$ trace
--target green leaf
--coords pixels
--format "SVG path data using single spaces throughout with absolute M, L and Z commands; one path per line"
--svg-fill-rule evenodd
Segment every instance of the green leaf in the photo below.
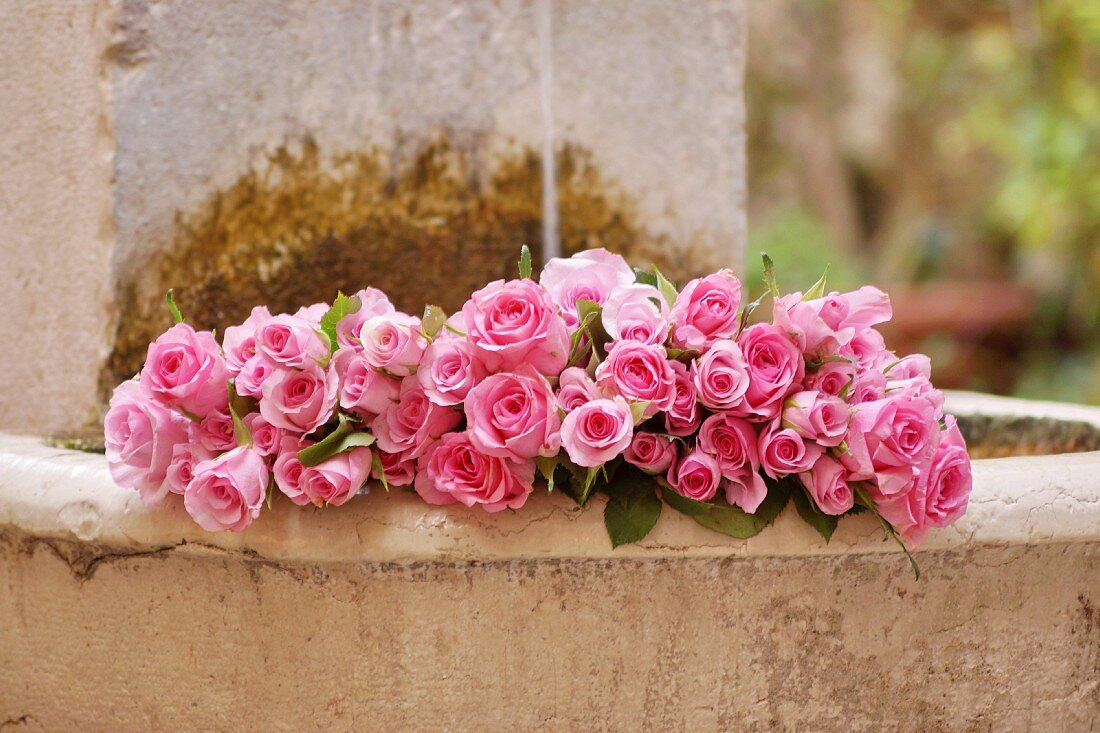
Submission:
M 613 548 L 643 539 L 654 527 L 661 513 L 662 503 L 656 492 L 658 485 L 653 478 L 635 469 L 619 471 L 615 478 L 604 490 L 610 497 L 604 511 L 604 522 Z
M 269 511 L 272 509 L 273 499 L 276 487 L 273 475 L 269 480 L 269 481 L 266 493 L 266 505 Z
M 553 492 L 555 485 L 555 480 L 554 475 L 559 464 L 559 460 L 558 456 L 549 457 L 541 456 L 536 456 L 535 461 L 539 472 L 547 482 L 548 486 L 548 492 Z
M 654 270 L 658 290 L 662 293 L 669 306 L 674 305 L 678 293 L 677 289 L 663 274 L 660 270 L 655 267 Z
M 447 317 L 445 313 L 439 306 L 433 305 L 427 305 L 424 310 L 421 322 L 421 332 L 429 339 L 434 339 L 446 323 Z
M 235 441 L 238 446 L 246 446 L 251 447 L 253 444 L 253 439 L 250 431 L 244 422 L 240 414 L 242 410 L 242 399 L 237 395 L 233 381 L 231 380 L 227 382 L 228 398 L 228 405 L 233 424 Z
M 603 465 L 588 468 L 577 500 L 580 505 L 585 505 L 592 494 L 594 488 L 598 478 L 603 474 Z
M 696 501 L 683 496 L 667 485 L 662 484 L 662 495 L 666 503 L 678 511 L 689 516 L 695 521 L 705 527 L 732 537 L 746 539 L 756 535 L 775 519 L 787 503 L 790 492 L 784 484 L 774 484 L 770 486 L 767 496 L 754 514 L 749 514 L 736 507 L 722 504 Z
M 520 258 L 518 267 L 520 279 L 532 279 L 532 260 L 531 251 L 525 243 L 521 248 Z
M 699 355 L 699 351 L 692 349 L 685 349 L 677 347 L 667 347 L 667 353 L 668 357 L 675 360 L 690 361 Z
M 390 489 L 378 451 L 374 451 L 372 454 L 372 469 L 378 476 L 385 490 L 389 493 Z
M 658 287 L 658 280 L 655 274 L 639 268 L 633 268 L 636 276 L 636 283 L 649 285 L 654 287 Z
M 305 466 L 314 466 L 333 456 L 356 447 L 364 447 L 372 445 L 375 441 L 374 436 L 366 432 L 359 431 L 356 423 L 345 414 L 339 414 L 339 425 L 334 431 L 317 443 L 299 451 L 298 456 L 301 463 Z
M 803 296 L 803 300 L 810 300 L 822 297 L 824 295 L 829 267 L 826 266 L 825 270 L 817 282 L 807 290 Z
M 348 315 L 358 312 L 363 304 L 357 297 L 348 297 L 339 291 L 330 309 L 322 317 L 320 322 L 321 330 L 329 339 L 331 353 L 337 350 L 337 341 L 336 326 L 341 319 Z
M 813 528 L 828 542 L 833 534 L 838 524 L 839 517 L 825 514 L 818 509 L 804 490 L 797 489 L 791 491 L 793 502 L 800 517 Z
M 591 343 L 590 324 L 600 315 L 601 309 L 597 306 L 596 310 L 588 309 L 584 314 L 577 328 L 572 334 L 569 359 L 569 363 L 572 363 L 582 355 L 581 346 L 582 336 L 588 332 Z M 591 301 L 583 301 L 588 304 Z
M 863 488 L 858 485 L 854 487 L 857 499 L 864 508 L 872 512 L 879 521 L 886 535 L 883 540 L 892 538 L 901 548 L 908 559 L 917 581 L 920 579 L 920 569 L 914 557 L 896 530 L 879 512 L 876 506 Z
M 738 331 L 738 336 L 745 329 L 752 314 L 762 303 L 765 298 L 771 293 L 767 291 L 758 298 L 743 307 L 740 317 Z
M 166 293 L 166 300 L 167 306 L 172 316 L 174 323 L 181 323 L 185 320 L 174 300 L 174 290 L 170 288 Z
M 594 350 L 603 350 L 606 344 L 610 341 L 610 337 L 604 327 L 601 319 L 602 313 L 602 306 L 592 301 L 585 299 L 577 299 L 576 305 L 581 326 L 574 333 L 574 347 L 579 346 L 580 332 L 587 333 Z M 580 356 L 580 354 L 571 354 L 571 356 Z
M 778 286 L 774 272 L 774 264 L 770 257 L 765 253 L 761 252 L 763 264 L 763 278 L 764 284 L 768 291 L 775 297 L 779 297 L 781 293 Z
M 629 405 L 634 425 L 640 424 L 646 415 L 644 413 L 651 403 L 647 401 L 630 402 Z

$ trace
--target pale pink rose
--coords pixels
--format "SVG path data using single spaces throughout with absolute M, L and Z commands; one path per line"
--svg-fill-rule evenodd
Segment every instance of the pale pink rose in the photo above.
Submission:
M 854 494 L 848 482 L 847 472 L 841 463 L 826 454 L 817 460 L 809 472 L 802 473 L 799 477 L 818 509 L 824 514 L 836 516 L 842 515 L 854 506 Z
M 621 256 L 602 249 L 593 249 L 580 252 L 569 258 L 553 258 L 547 262 L 540 275 L 539 282 L 560 309 L 568 325 L 574 328 L 579 322 L 576 302 L 582 299 L 602 305 L 616 288 L 634 283 L 635 273 Z
M 585 467 L 599 466 L 624 452 L 631 442 L 633 431 L 633 419 L 629 405 L 621 396 L 610 399 L 601 398 L 587 402 L 567 414 L 562 423 L 561 432 L 562 445 L 573 463 Z
M 307 319 L 286 314 L 280 314 L 262 323 L 256 330 L 255 343 L 256 350 L 278 364 L 288 367 L 301 368 L 313 365 L 329 356 L 330 348 L 326 338 L 318 331 L 316 325 Z
M 721 474 L 717 461 L 712 457 L 701 450 L 697 448 L 681 458 L 670 467 L 666 478 L 670 486 L 678 493 L 695 501 L 706 502 L 715 497 L 721 481 Z
M 697 395 L 690 373 L 685 365 L 677 361 L 669 361 L 674 374 L 674 395 L 672 404 L 664 415 L 666 430 L 670 435 L 681 437 L 693 434 L 699 426 L 699 417 Z
M 892 309 L 888 294 L 873 286 L 864 286 L 855 291 L 843 293 L 833 292 L 816 301 L 809 301 L 812 306 L 817 307 L 822 318 L 834 330 L 850 328 L 860 331 L 890 320 L 892 316 Z
M 164 404 L 200 417 L 226 403 L 229 372 L 213 334 L 208 331 L 197 332 L 186 323 L 177 323 L 149 345 L 146 361 L 140 373 L 140 381 L 153 397 Z
M 372 467 L 371 475 L 381 482 L 384 473 L 387 484 L 391 487 L 403 487 L 413 483 L 416 473 L 416 459 L 411 457 L 406 453 L 391 453 L 377 449 L 375 453 L 378 457 L 378 465 Z
M 795 393 L 785 400 L 781 421 L 783 427 L 793 429 L 805 438 L 827 447 L 837 446 L 843 441 L 847 431 L 850 417 L 850 409 L 847 403 L 839 398 L 815 391 L 803 391 Z
M 387 408 L 390 404 L 398 399 L 401 383 L 399 379 L 383 373 L 372 366 L 363 354 L 349 347 L 342 347 L 335 355 L 333 361 L 340 381 L 339 396 L 339 404 L 343 409 L 365 418 L 372 419 Z
M 603 306 L 601 318 L 605 329 L 612 339 L 616 341 L 625 340 L 636 341 L 648 344 L 663 345 L 667 338 L 669 330 L 669 312 L 668 303 L 654 286 L 636 283 L 616 287 L 610 294 Z
M 510 370 L 527 363 L 544 375 L 556 375 L 566 366 L 570 349 L 570 339 L 566 326 L 546 291 L 531 280 L 522 279 L 509 281 L 498 280 L 475 292 L 463 307 L 469 341 L 489 371 Z
M 246 362 L 256 354 L 255 335 L 257 328 L 271 318 L 271 314 L 266 306 L 255 306 L 249 316 L 242 324 L 227 327 L 224 334 L 222 348 L 230 372 L 234 377 L 241 370 Z
M 782 427 L 778 420 L 765 427 L 760 434 L 758 448 L 761 466 L 765 474 L 774 480 L 784 476 L 809 470 L 822 455 L 824 449 L 815 443 L 807 442 L 794 430 Z
M 308 505 L 311 501 L 302 483 L 302 478 L 306 468 L 301 462 L 298 456 L 300 450 L 310 445 L 310 443 L 286 440 L 274 463 L 272 471 L 277 488 L 294 503 L 299 506 Z
M 464 404 L 464 409 L 471 441 L 479 451 L 491 456 L 508 458 L 518 461 L 539 456 L 551 457 L 557 454 L 560 447 L 560 434 L 561 420 L 553 391 L 545 378 L 530 368 L 522 368 L 514 372 L 505 372 L 490 376 L 471 390 Z
M 178 443 L 173 449 L 171 460 L 166 474 L 169 491 L 176 494 L 184 494 L 187 486 L 193 477 L 195 467 L 201 462 L 212 459 L 215 455 L 195 443 Z
M 297 479 L 297 484 L 310 503 L 319 506 L 325 505 L 340 506 L 356 495 L 365 484 L 371 472 L 372 460 L 371 450 L 366 447 L 359 447 L 336 454 L 313 466 L 304 467 Z
M 117 485 L 138 491 L 143 504 L 154 505 L 160 503 L 168 493 L 170 486 L 166 479 L 176 446 L 188 444 L 188 420 L 170 410 L 155 399 L 135 378 L 122 383 L 115 389 L 104 422 L 106 455 L 111 476 Z
M 396 313 L 396 309 L 383 292 L 375 288 L 368 287 L 350 296 L 360 301 L 360 307 L 355 313 L 349 314 L 340 319 L 336 327 L 338 346 L 361 349 L 360 329 L 367 320 L 376 316 L 389 315 Z
M 853 404 L 858 404 L 872 402 L 883 399 L 886 395 L 887 382 L 885 376 L 878 370 L 859 370 L 851 386 L 848 397 L 848 401 Z
M 805 363 L 801 352 L 782 330 L 769 324 L 760 323 L 747 327 L 737 339 L 750 377 L 743 401 L 734 407 L 739 413 L 756 420 L 770 420 L 779 415 L 785 397 L 800 386 L 805 374 Z
M 839 354 L 852 360 L 861 368 L 871 368 L 879 370 L 891 363 L 895 362 L 898 358 L 892 352 L 886 349 L 883 336 L 876 329 L 868 328 L 856 332 L 850 341 L 839 349 Z
M 524 505 L 533 488 L 535 469 L 533 461 L 516 462 L 506 458 L 488 456 L 478 450 L 471 441 L 468 433 L 449 433 L 436 443 L 430 453 L 422 457 L 415 483 L 416 492 L 429 504 L 447 504 L 459 502 L 469 507 L 480 505 L 486 512 L 497 512 L 506 508 L 519 509 Z
M 250 413 L 242 418 L 251 435 L 254 449 L 263 456 L 275 455 L 280 451 L 284 441 L 287 436 L 284 430 L 273 425 L 259 413 Z
M 714 410 L 722 410 L 740 407 L 750 386 L 750 377 L 748 367 L 740 347 L 734 341 L 719 341 L 703 355 L 692 361 L 692 377 L 698 399 L 704 406 Z
M 242 446 L 211 460 L 205 461 L 195 466 L 193 476 L 184 493 L 184 505 L 191 517 L 206 531 L 243 531 L 259 514 L 265 497 L 269 479 L 269 470 L 264 458 L 251 448 Z
M 284 430 L 304 434 L 312 433 L 330 420 L 333 416 L 338 401 L 339 380 L 334 367 L 330 365 L 327 370 L 312 363 L 300 370 L 278 370 L 263 382 L 260 412 L 269 423 Z
M 669 470 L 677 456 L 677 449 L 674 441 L 668 437 L 652 433 L 639 431 L 634 436 L 624 455 L 625 461 L 637 467 L 647 473 L 655 475 L 663 474 Z
M 436 404 L 446 406 L 457 405 L 465 400 L 470 390 L 487 376 L 488 372 L 475 354 L 472 346 L 464 338 L 440 337 L 427 347 L 417 372 L 417 378 L 430 400 Z
M 567 413 L 587 402 L 603 396 L 595 382 L 588 375 L 585 370 L 578 367 L 568 367 L 560 375 L 557 396 L 558 405 Z
M 675 374 L 668 360 L 663 346 L 631 341 L 621 341 L 614 344 L 595 372 L 596 383 L 605 393 L 620 395 L 629 401 L 648 403 L 643 413 L 647 417 L 654 416 L 658 411 L 670 409 L 675 399 Z
M 393 402 L 372 421 L 371 426 L 379 448 L 392 453 L 408 452 L 409 457 L 418 457 L 443 435 L 458 425 L 462 418 L 461 414 L 452 408 L 440 406 L 431 402 L 415 376 L 403 379 L 397 402 Z
M 896 359 L 892 364 L 886 365 L 882 370 L 890 381 L 914 379 L 918 378 L 931 379 L 931 361 L 927 355 L 917 353 L 908 355 L 900 359 Z
M 825 297 L 803 302 L 801 292 L 776 298 L 773 310 L 773 323 L 788 333 L 810 360 L 816 360 L 825 355 L 838 353 L 841 348 L 849 344 L 858 332 L 891 319 L 891 309 L 888 296 L 876 288 L 866 286 L 856 291 L 842 294 L 834 292 Z
M 672 328 L 672 342 L 679 347 L 703 352 L 718 340 L 734 338 L 740 325 L 738 311 L 741 299 L 741 283 L 729 269 L 722 269 L 716 273 L 690 281 L 677 296 L 670 313 Z
M 915 474 L 926 469 L 935 455 L 940 441 L 940 432 L 934 402 L 924 397 L 913 397 L 900 394 L 856 406 L 845 442 L 849 451 L 841 458 L 855 480 L 876 480 L 881 493 L 887 497 L 904 491 Z
M 260 398 L 262 392 L 262 386 L 268 377 L 281 367 L 263 354 L 256 354 L 247 360 L 234 379 L 234 387 L 238 395 Z
M 823 364 L 815 371 L 807 373 L 803 383 L 805 390 L 815 390 L 825 394 L 839 397 L 850 392 L 855 380 L 857 369 L 854 363 L 844 360 L 830 361 Z
M 193 439 L 206 450 L 212 453 L 219 453 L 233 449 L 237 444 L 234 433 L 234 424 L 227 404 L 224 408 L 207 413 L 198 424 L 192 435 Z
M 311 305 L 299 308 L 293 315 L 294 318 L 303 320 L 309 323 L 315 328 L 319 328 L 321 320 L 331 307 L 329 303 L 316 303 Z
M 359 331 L 363 357 L 373 366 L 378 369 L 384 369 L 398 376 L 404 376 L 414 373 L 427 345 L 427 340 L 422 333 L 420 319 L 400 312 L 392 314 L 372 317 L 363 323 Z

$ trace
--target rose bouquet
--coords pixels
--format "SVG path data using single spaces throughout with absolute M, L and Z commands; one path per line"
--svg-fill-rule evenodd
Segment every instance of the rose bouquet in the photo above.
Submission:
M 716 531 L 740 538 L 755 535 L 789 503 L 828 541 L 842 515 L 870 510 L 903 546 L 916 547 L 929 528 L 947 526 L 964 513 L 972 484 L 964 439 L 931 382 L 929 359 L 922 355 L 899 357 L 887 349 L 876 326 L 892 317 L 888 295 L 873 287 L 826 293 L 824 278 L 806 292 L 780 295 L 766 257 L 765 296 L 743 305 L 741 282 L 727 269 L 693 280 L 679 290 L 658 271 L 632 270 L 621 256 L 597 249 L 549 261 L 536 281 L 524 247 L 518 279 L 487 284 L 450 317 L 432 305 L 419 317 L 397 311 L 383 293 L 371 288 L 290 314 L 272 314 L 262 305 L 220 339 L 187 324 L 168 293 L 175 324 L 152 344 L 140 374 L 116 388 L 105 421 L 107 455 L 113 479 L 154 505 L 177 493 L 191 517 L 205 530 L 245 530 L 278 491 L 297 505 L 338 506 L 367 492 L 373 480 L 387 490 L 404 486 L 430 504 L 462 504 L 491 512 L 522 508 L 538 482 L 585 505 L 596 492 L 606 494 L 605 521 L 613 546 L 642 539 L 654 526 L 664 503 Z M 767 295 L 774 299 L 771 322 L 753 320 L 756 310 Z

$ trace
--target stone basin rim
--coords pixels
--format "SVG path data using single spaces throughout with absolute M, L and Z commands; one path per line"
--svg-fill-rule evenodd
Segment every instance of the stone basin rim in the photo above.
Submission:
M 135 492 L 117 487 L 111 480 L 103 456 L 47 447 L 39 438 L 0 434 L 0 535 L 27 544 L 46 543 L 61 555 L 84 557 L 94 568 L 97 558 L 159 553 L 214 557 L 230 554 L 250 560 L 299 563 L 428 562 L 467 563 L 549 559 L 629 559 L 775 557 L 900 552 L 893 543 L 885 543 L 873 516 L 844 518 L 831 542 L 827 544 L 788 508 L 771 527 L 750 540 L 737 540 L 711 532 L 666 507 L 654 531 L 640 543 L 612 550 L 603 526 L 601 498 L 581 510 L 565 497 L 536 491 L 522 511 L 491 514 L 459 507 L 431 507 L 409 493 L 376 491 L 335 510 L 300 509 L 281 497 L 244 533 L 207 533 L 192 523 L 177 499 L 158 509 L 143 506 Z M 974 462 L 975 486 L 968 515 L 951 528 L 931 532 L 921 551 L 949 550 L 969 546 L 1019 546 L 1100 540 L 1100 451 L 1054 455 L 980 459 Z M 947 409 L 961 415 L 1027 416 L 1100 425 L 1100 409 L 951 392 Z

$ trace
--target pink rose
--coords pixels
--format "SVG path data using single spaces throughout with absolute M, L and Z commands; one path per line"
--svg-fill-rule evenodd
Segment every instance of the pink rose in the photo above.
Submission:
M 411 457 L 406 453 L 391 453 L 380 450 L 374 451 L 378 457 L 378 465 L 372 467 L 371 475 L 377 480 L 381 481 L 384 473 L 386 483 L 391 487 L 402 487 L 412 484 L 416 474 L 416 459 Z
M 852 404 L 858 404 L 872 402 L 883 399 L 886 395 L 887 382 L 885 376 L 877 370 L 860 370 L 851 386 L 848 398 Z
M 897 360 L 896 355 L 886 349 L 883 336 L 876 329 L 868 328 L 855 333 L 850 341 L 839 349 L 839 354 L 852 360 L 860 367 L 880 369 Z
M 750 386 L 750 378 L 748 368 L 740 347 L 733 341 L 719 341 L 707 352 L 693 361 L 692 368 L 693 381 L 699 401 L 705 406 L 714 410 L 722 410 L 740 407 Z
M 602 249 L 594 249 L 580 252 L 567 259 L 553 258 L 547 262 L 538 281 L 549 294 L 552 300 L 561 310 L 568 325 L 573 328 L 578 325 L 579 319 L 576 305 L 577 301 L 583 299 L 602 305 L 615 288 L 634 283 L 635 273 L 621 256 Z
M 234 379 L 234 387 L 238 395 L 249 396 L 259 398 L 262 393 L 262 384 L 280 367 L 263 354 L 256 354 L 247 360 Z
M 697 351 L 704 351 L 717 341 L 735 337 L 739 324 L 738 310 L 741 298 L 741 283 L 729 269 L 723 269 L 713 274 L 690 281 L 677 296 L 670 313 L 672 325 L 672 341 L 676 346 Z
M 557 375 L 566 365 L 570 349 L 570 339 L 565 324 L 546 291 L 531 280 L 498 280 L 475 292 L 462 308 L 467 325 L 467 338 L 490 371 L 511 370 L 524 363 L 529 364 L 542 374 Z
M 704 502 L 711 500 L 716 495 L 721 479 L 721 474 L 717 461 L 697 447 L 669 468 L 667 481 L 677 493 L 694 500 Z
M 166 475 L 169 492 L 182 495 L 193 478 L 195 466 L 214 457 L 212 453 L 193 443 L 179 443 L 174 446 L 171 459 Z
M 674 395 L 672 404 L 664 415 L 666 430 L 670 435 L 681 437 L 693 434 L 699 425 L 698 405 L 696 391 L 690 374 L 686 366 L 677 361 L 669 361 L 674 374 Z
M 852 490 L 848 483 L 847 473 L 841 463 L 830 456 L 825 455 L 820 457 L 809 472 L 803 473 L 798 477 L 811 496 L 818 509 L 825 514 L 835 516 L 842 515 L 854 506 L 854 498 Z
M 339 403 L 342 408 L 357 415 L 371 419 L 386 409 L 390 404 L 398 399 L 401 381 L 373 368 L 363 354 L 346 347 L 339 350 L 333 360 L 340 381 L 339 396 Z
M 760 435 L 758 445 L 760 460 L 764 473 L 772 479 L 778 479 L 786 475 L 808 471 L 822 455 L 824 449 L 815 443 L 808 443 L 794 430 L 782 427 L 778 420 L 766 427 Z
M 585 370 L 578 367 L 568 367 L 560 374 L 557 396 L 558 405 L 567 413 L 587 402 L 602 396 L 596 384 L 588 375 Z
M 652 433 L 639 431 L 634 436 L 624 455 L 625 461 L 637 467 L 647 473 L 655 475 L 663 474 L 669 470 L 677 456 L 675 442 L 670 438 Z
M 272 469 L 276 485 L 292 502 L 300 507 L 312 502 L 305 490 L 302 479 L 306 469 L 298 457 L 298 452 L 311 443 L 286 440 L 275 461 Z
M 313 466 L 304 467 L 297 478 L 297 485 L 310 502 L 317 506 L 327 505 L 340 506 L 356 495 L 366 482 L 371 472 L 372 460 L 371 450 L 366 447 L 360 447 L 339 453 Z
M 255 450 L 263 456 L 269 456 L 278 453 L 286 437 L 285 431 L 273 425 L 259 413 L 249 413 L 242 419 L 250 432 Z
M 785 401 L 782 416 L 782 426 L 793 429 L 803 437 L 828 447 L 836 446 L 843 442 L 849 423 L 849 406 L 841 399 L 815 391 L 802 391 L 792 395 Z
M 669 363 L 664 347 L 631 341 L 621 341 L 614 343 L 603 362 L 598 366 L 595 373 L 597 385 L 607 393 L 620 395 L 629 401 L 649 403 L 643 413 L 648 417 L 672 406 L 675 398 L 675 375 Z
M 940 434 L 935 405 L 930 399 L 902 394 L 856 406 L 845 442 L 849 450 L 842 458 L 854 480 L 876 480 L 881 494 L 888 496 L 904 491 L 915 474 L 927 467 L 935 455 L 940 441 Z
M 851 390 L 856 376 L 856 365 L 848 361 L 830 361 L 822 365 L 815 371 L 808 374 L 804 380 L 803 385 L 806 390 L 815 390 L 825 394 L 839 397 Z
M 321 427 L 333 417 L 338 398 L 339 380 L 332 365 L 326 370 L 310 362 L 306 367 L 300 370 L 280 369 L 265 380 L 262 386 L 262 397 L 260 401 L 260 412 L 267 421 L 277 427 L 296 433 L 309 434 Z
M 218 457 L 198 464 L 194 469 L 194 475 L 184 494 L 184 504 L 187 511 L 202 528 L 208 531 L 242 531 L 258 516 L 265 497 L 269 479 L 269 472 L 266 462 L 256 451 L 246 447 L 239 447 Z
M 521 369 L 516 372 L 505 372 L 490 376 L 471 390 L 464 404 L 464 408 L 471 441 L 478 450 L 490 456 L 509 458 L 518 461 L 539 456 L 550 457 L 556 455 L 560 447 L 560 431 L 561 423 L 554 394 L 547 380 L 532 369 Z
M 890 319 L 891 311 L 888 296 L 876 288 L 866 286 L 857 291 L 843 294 L 831 293 L 825 297 L 803 302 L 801 293 L 795 293 L 775 299 L 773 310 L 773 323 L 788 333 L 810 360 L 816 360 L 825 355 L 838 353 L 840 348 L 850 343 L 857 332 Z
M 655 287 L 643 284 L 634 283 L 617 287 L 611 292 L 603 306 L 601 319 L 605 329 L 614 341 L 627 340 L 656 345 L 663 345 L 668 335 L 669 327 L 669 311 L 667 302 Z
M 224 408 L 208 413 L 198 424 L 192 436 L 195 441 L 208 451 L 212 453 L 219 453 L 233 449 L 237 445 L 232 418 L 227 404 Z
M 415 490 L 429 504 L 447 504 L 459 502 L 469 507 L 480 504 L 486 512 L 496 512 L 507 508 L 518 509 L 523 506 L 532 490 L 535 471 L 534 463 L 530 461 L 517 463 L 507 458 L 488 456 L 478 450 L 471 441 L 468 433 L 451 433 L 444 436 L 420 462 L 420 470 L 415 479 Z
M 256 329 L 255 344 L 256 350 L 278 364 L 295 368 L 304 368 L 328 357 L 330 353 L 330 348 L 326 338 L 319 333 L 315 324 L 304 318 L 283 314 L 272 317 Z
M 188 444 L 187 420 L 163 406 L 136 380 L 128 380 L 116 388 L 104 421 L 104 432 L 108 465 L 112 478 L 118 485 L 136 490 L 144 504 L 153 505 L 160 503 L 168 493 L 170 485 L 166 480 L 176 446 Z
M 406 377 L 402 382 L 398 400 L 393 402 L 372 421 L 372 433 L 376 436 L 378 448 L 393 453 L 408 452 L 410 457 L 419 457 L 441 436 L 456 427 L 461 420 L 461 414 L 451 408 L 440 406 L 431 402 L 415 377 Z
M 782 330 L 772 325 L 760 323 L 746 328 L 737 339 L 747 368 L 749 382 L 743 400 L 736 408 L 738 412 L 753 419 L 768 420 L 776 417 L 781 410 L 784 398 L 799 386 L 804 378 L 805 363 L 801 352 Z
M 363 356 L 370 365 L 378 369 L 383 369 L 400 376 L 414 373 L 427 345 L 427 341 L 421 331 L 421 319 L 402 313 L 397 313 L 372 317 L 362 324 L 359 332 Z
M 723 485 L 728 503 L 739 507 L 747 513 L 754 513 L 766 496 L 767 488 L 759 472 L 758 438 L 754 426 L 746 420 L 726 412 L 720 412 L 707 418 L 700 427 L 698 438 L 699 448 L 716 459 L 723 478 Z
M 228 398 L 226 384 L 230 374 L 213 334 L 208 331 L 197 332 L 184 322 L 173 326 L 149 346 L 146 361 L 140 373 L 140 381 L 153 397 L 166 405 L 200 416 L 225 404 Z
M 356 293 L 352 297 L 358 299 L 361 305 L 355 313 L 349 314 L 340 319 L 336 326 L 338 346 L 343 347 L 350 347 L 357 350 L 361 348 L 360 330 L 365 322 L 373 317 L 395 314 L 396 310 L 385 294 L 381 291 L 375 288 L 368 287 Z
M 472 388 L 489 374 L 475 354 L 473 348 L 464 338 L 437 338 L 427 348 L 417 372 L 418 380 L 431 401 L 438 405 L 449 406 L 456 405 L 464 401 Z
M 330 308 L 330 304 L 323 302 L 301 307 L 293 314 L 293 318 L 304 321 L 319 329 L 321 320 Z
M 575 464 L 585 467 L 597 467 L 624 452 L 631 442 L 633 431 L 633 419 L 629 405 L 621 396 L 610 399 L 596 399 L 579 406 L 565 416 L 561 429 L 561 441 L 569 457 Z
M 243 367 L 246 362 L 256 354 L 255 333 L 257 328 L 272 317 L 266 306 L 255 306 L 248 317 L 240 326 L 230 326 L 226 328 L 223 338 L 223 350 L 230 373 L 235 376 Z

